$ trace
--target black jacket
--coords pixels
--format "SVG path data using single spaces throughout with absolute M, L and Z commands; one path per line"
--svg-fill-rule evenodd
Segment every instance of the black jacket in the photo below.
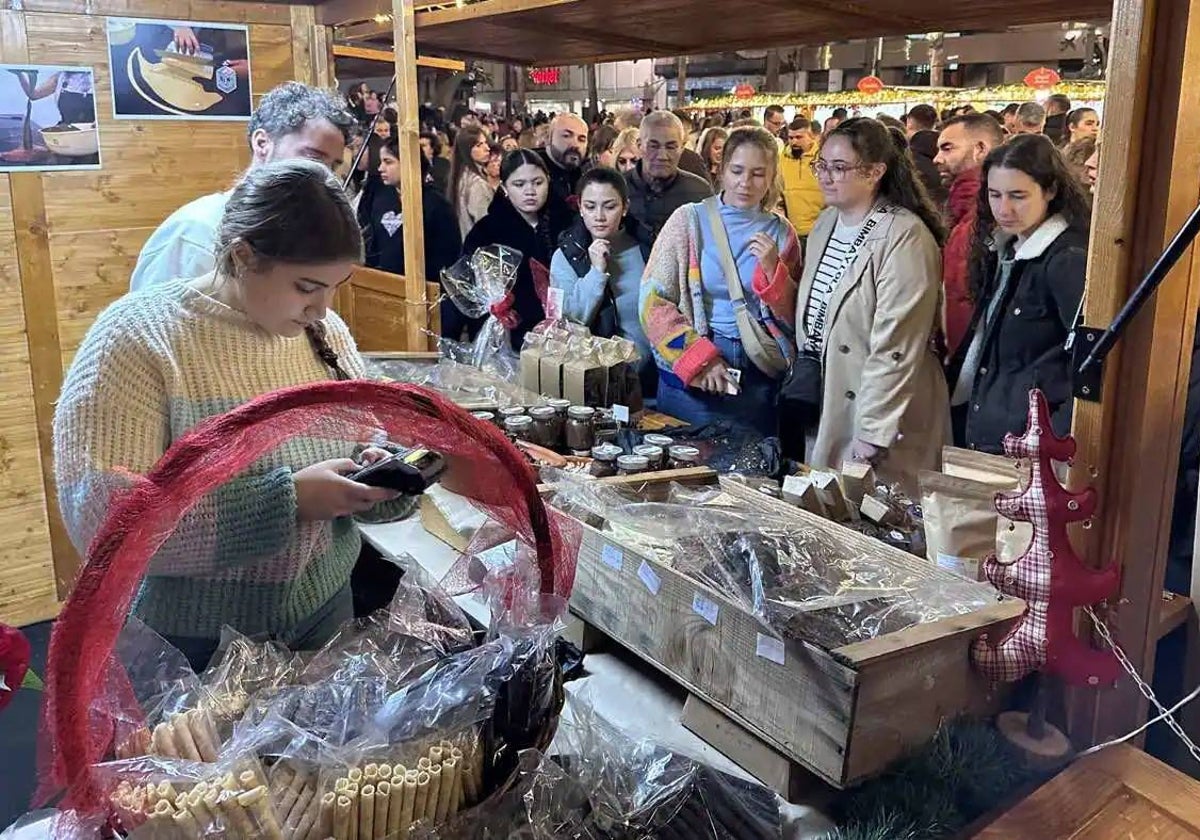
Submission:
M 591 269 L 591 263 L 589 251 L 594 239 L 581 218 L 576 218 L 572 224 L 561 234 L 558 240 L 559 248 L 579 278 L 585 277 Z M 592 324 L 587 325 L 593 335 L 608 338 L 618 335 L 618 316 L 615 302 L 609 293 Z M 643 259 L 648 259 L 651 250 L 637 220 L 630 214 L 626 214 L 621 227 L 638 243 Z
M 681 154 L 679 166 L 682 171 L 691 173 L 707 181 L 710 181 L 711 176 L 706 167 L 703 159 L 698 152 L 688 148 L 684 148 Z
M 572 207 L 576 207 L 575 195 L 578 182 L 583 172 L 583 168 L 567 169 L 560 166 L 552 159 L 547 148 L 542 148 L 537 150 L 543 159 L 549 172 L 551 200 Z
M 642 175 L 642 165 L 640 161 L 634 169 L 625 174 L 629 192 L 629 215 L 639 223 L 638 232 L 638 243 L 648 248 L 652 245 L 662 227 L 670 216 L 681 206 L 703 200 L 713 195 L 712 187 L 706 179 L 681 170 L 660 192 Z
M 1048 116 L 1046 119 L 1043 132 L 1056 145 L 1061 145 L 1067 132 L 1067 114 L 1061 113 Z
M 948 192 L 942 181 L 940 172 L 934 161 L 938 153 L 938 132 L 930 130 L 923 130 L 915 133 L 909 141 L 910 152 L 920 178 L 931 198 L 939 207 L 945 203 L 948 197 Z
M 1046 221 L 1017 252 L 1008 289 L 992 327 L 984 332 L 982 353 L 966 408 L 965 439 L 955 443 L 982 451 L 1000 454 L 1005 433 L 1023 433 L 1028 415 L 1028 392 L 1035 387 L 1044 392 L 1052 414 L 1054 433 L 1065 436 L 1070 430 L 1073 399 L 1071 357 L 1064 347 L 1077 315 L 1084 288 L 1088 233 L 1067 227 L 1060 216 Z M 972 324 L 949 368 L 950 390 L 954 388 L 972 341 L 988 310 L 988 297 L 982 295 Z M 988 278 L 995 278 L 999 255 L 990 252 L 985 265 Z
M 514 308 L 521 321 L 511 333 L 511 346 L 516 352 L 521 350 L 525 334 L 544 319 L 545 315 L 543 304 L 535 288 L 530 261 L 535 260 L 545 267 L 548 283 L 548 270 L 557 240 L 571 220 L 570 214 L 563 214 L 564 208 L 549 200 L 536 229 L 530 226 L 510 202 L 503 190 L 498 190 L 486 214 L 469 232 L 464 243 L 463 253 L 469 255 L 481 247 L 500 244 L 517 249 L 523 256 L 513 288 Z
M 405 270 L 402 220 L 403 216 L 398 192 L 395 188 L 381 184 L 365 190 L 360 200 L 358 212 L 359 225 L 364 229 L 366 266 L 402 275 Z M 422 208 L 424 223 L 425 263 L 425 280 L 437 283 L 442 269 L 452 265 L 461 254 L 461 240 L 456 219 L 448 202 L 430 183 L 422 190 Z
M 448 196 L 449 183 L 451 172 L 451 162 L 445 158 L 438 156 L 433 158 L 430 164 L 434 187 L 444 196 Z

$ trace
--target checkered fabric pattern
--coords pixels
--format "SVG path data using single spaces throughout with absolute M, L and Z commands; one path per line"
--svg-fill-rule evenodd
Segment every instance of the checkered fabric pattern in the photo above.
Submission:
M 1097 685 L 1114 683 L 1121 669 L 1111 651 L 1094 649 L 1080 640 L 1073 631 L 1074 609 L 1106 599 L 1117 593 L 1119 569 L 1116 565 L 1099 571 L 1085 567 L 1073 551 L 1067 532 L 1067 524 L 1088 519 L 1095 509 L 1095 492 L 1090 487 L 1079 493 L 1070 493 L 1057 481 L 1052 462 L 1070 460 L 1076 451 L 1073 437 L 1057 438 L 1052 431 L 1048 406 L 1042 393 L 1035 389 L 1029 395 L 1029 423 L 1023 436 L 1007 435 L 1004 444 L 1006 454 L 1029 462 L 1029 479 L 1024 488 L 1014 492 L 996 494 L 996 509 L 1011 520 L 1032 523 L 1034 535 L 1029 547 L 1015 560 L 1005 565 L 993 555 L 985 559 L 985 575 L 1000 592 L 1023 599 L 1027 606 L 1025 614 L 1006 635 L 995 644 L 985 635 L 975 641 L 970 652 L 977 667 L 993 681 L 1013 682 L 1036 670 L 1058 676 L 1071 685 Z

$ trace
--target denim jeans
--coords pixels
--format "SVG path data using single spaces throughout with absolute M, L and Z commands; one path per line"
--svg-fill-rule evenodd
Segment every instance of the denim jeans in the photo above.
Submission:
M 723 422 L 751 428 L 766 438 L 778 434 L 778 419 L 777 402 L 779 383 L 763 374 L 753 363 L 745 352 L 740 341 L 717 335 L 711 338 L 726 363 L 741 372 L 741 392 L 735 396 L 708 393 L 696 388 L 684 387 L 678 378 L 665 372 L 659 383 L 657 398 L 657 411 L 691 424 L 703 424 Z

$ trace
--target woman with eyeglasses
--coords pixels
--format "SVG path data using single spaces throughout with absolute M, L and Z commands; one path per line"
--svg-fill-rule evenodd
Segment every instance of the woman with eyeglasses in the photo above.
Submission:
M 784 394 L 799 404 L 790 408 L 816 422 L 816 436 L 809 464 L 837 468 L 846 460 L 872 463 L 883 477 L 914 489 L 918 470 L 938 468 L 942 446 L 950 441 L 947 386 L 930 341 L 938 322 L 941 269 L 940 249 L 946 232 L 918 177 L 902 134 L 871 118 L 851 118 L 829 131 L 812 166 L 826 203 L 810 234 L 805 268 L 799 290 L 796 333 L 800 354 Z

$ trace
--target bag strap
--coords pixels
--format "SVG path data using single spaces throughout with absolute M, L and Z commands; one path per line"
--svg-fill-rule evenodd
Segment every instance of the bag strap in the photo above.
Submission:
M 719 204 L 720 200 L 716 195 L 703 200 L 708 216 L 709 224 L 728 284 L 730 299 L 735 307 L 739 305 L 744 306 L 744 292 L 736 264 L 723 222 L 720 215 Z

